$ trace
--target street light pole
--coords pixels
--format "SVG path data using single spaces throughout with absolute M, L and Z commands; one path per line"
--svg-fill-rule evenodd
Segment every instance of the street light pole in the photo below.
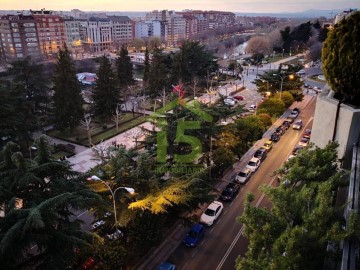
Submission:
M 286 77 L 289 77 L 291 80 L 293 77 L 293 75 L 292 74 L 288 75 L 282 76 L 279 74 L 273 74 L 273 76 L 279 76 L 281 78 L 280 93 L 280 101 L 281 99 L 283 87 L 283 82 Z
M 103 183 L 107 188 L 110 192 L 112 197 L 113 205 L 114 219 L 114 223 L 116 227 L 117 225 L 117 216 L 116 203 L 115 196 L 117 191 L 121 189 L 123 189 L 127 191 L 128 193 L 133 194 L 135 193 L 135 190 L 133 188 L 125 187 L 119 187 L 114 190 L 103 180 L 98 177 L 99 176 L 94 175 L 87 179 L 90 180 L 99 181 Z

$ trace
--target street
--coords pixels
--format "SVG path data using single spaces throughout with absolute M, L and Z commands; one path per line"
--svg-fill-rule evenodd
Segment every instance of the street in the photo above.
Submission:
M 315 104 L 316 98 L 313 96 L 306 96 L 303 102 L 293 105 L 301 109 L 300 117 L 305 124 L 301 131 L 296 131 L 290 128 L 282 137 L 280 141 L 274 145 L 267 158 L 245 186 L 243 186 L 240 192 L 233 202 L 229 203 L 224 203 L 224 211 L 213 227 L 207 228 L 204 240 L 196 248 L 190 249 L 180 244 L 170 259 L 177 265 L 178 269 L 214 269 L 218 270 L 222 269 L 226 270 L 235 268 L 235 260 L 238 255 L 245 255 L 248 243 L 247 239 L 242 235 L 243 229 L 242 225 L 236 222 L 236 218 L 241 215 L 246 193 L 251 192 L 256 196 L 254 203 L 260 207 L 270 207 L 270 203 L 262 194 L 258 189 L 261 184 L 272 184 L 276 183 L 272 174 L 275 170 L 279 168 L 292 152 L 293 147 L 297 144 L 304 129 L 311 127 L 313 114 L 315 109 Z M 250 159 L 252 154 L 250 153 L 247 159 L 234 165 L 234 170 L 228 179 L 222 179 L 230 182 L 237 173 L 246 163 Z M 284 121 L 280 119 L 276 123 L 275 127 L 279 125 Z M 261 146 L 263 140 L 261 140 L 255 149 Z

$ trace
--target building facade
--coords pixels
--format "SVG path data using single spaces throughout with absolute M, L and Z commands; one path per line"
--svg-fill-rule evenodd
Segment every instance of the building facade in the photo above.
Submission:
M 43 55 L 47 59 L 52 59 L 56 57 L 59 50 L 63 47 L 66 42 L 65 25 L 64 19 L 62 16 L 55 14 L 51 11 L 39 10 L 41 11 L 30 11 L 35 20 L 37 32 L 39 40 L 40 49 Z
M 111 36 L 113 44 L 114 49 L 119 49 L 123 44 L 127 44 L 131 42 L 133 39 L 135 35 L 135 23 L 127 16 L 108 16 L 109 20 L 110 20 L 111 24 L 112 35 Z
M 66 42 L 67 46 L 71 51 L 74 57 L 80 57 L 84 50 L 83 45 L 80 34 L 80 22 L 76 20 L 72 19 L 65 19 L 65 26 Z
M 0 44 L 1 50 L 0 50 L 2 61 L 5 63 L 10 63 L 13 61 L 24 58 L 30 56 L 34 60 L 41 58 L 41 53 L 38 34 L 34 17 L 33 16 L 17 15 L 5 15 L 0 18 Z
M 83 40 L 84 48 L 86 52 L 94 53 L 103 52 L 101 51 L 111 50 L 112 46 L 112 25 L 110 19 L 106 18 L 97 18 L 93 17 L 88 20 L 80 22 L 80 34 Z

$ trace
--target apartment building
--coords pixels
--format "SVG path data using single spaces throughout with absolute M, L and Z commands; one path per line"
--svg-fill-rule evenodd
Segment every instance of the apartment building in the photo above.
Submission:
M 198 33 L 198 20 L 195 16 L 189 15 L 183 15 L 183 19 L 184 18 L 186 22 L 185 31 L 185 37 L 186 39 L 190 39 L 195 35 Z
M 111 50 L 112 46 L 112 24 L 109 18 L 99 18 L 93 17 L 88 20 L 80 21 L 80 27 L 79 32 L 83 42 L 85 51 L 93 53 L 102 52 L 102 51 Z
M 133 39 L 135 35 L 135 23 L 127 16 L 108 16 L 109 19 L 111 23 L 112 35 L 112 40 L 114 49 L 119 49 L 123 44 L 127 44 L 131 42 Z
M 64 18 L 63 17 L 52 12 L 52 11 L 41 10 L 39 11 L 30 11 L 32 16 L 35 20 L 36 27 L 39 40 L 40 49 L 44 57 L 48 59 L 52 59 L 56 57 L 59 49 L 63 47 L 66 41 L 65 26 Z
M 81 39 L 80 32 L 80 23 L 78 20 L 72 19 L 65 19 L 65 28 L 66 42 L 67 46 L 71 52 L 72 52 L 73 56 L 78 57 L 84 52 L 83 43 Z
M 186 20 L 183 16 L 178 14 L 173 13 L 169 15 L 168 24 L 168 36 L 167 41 L 168 39 L 168 45 L 173 46 L 175 46 L 179 44 L 182 40 L 186 39 Z
M 157 37 L 161 38 L 162 36 L 162 25 L 160 21 L 154 20 L 152 21 L 141 21 L 135 22 L 135 37 L 138 38 Z
M 5 15 L 0 18 L 0 51 L 2 62 L 7 63 L 30 56 L 33 60 L 41 58 L 41 49 L 40 51 L 38 32 L 37 32 L 35 20 L 33 16 L 27 16 L 21 14 L 17 15 Z

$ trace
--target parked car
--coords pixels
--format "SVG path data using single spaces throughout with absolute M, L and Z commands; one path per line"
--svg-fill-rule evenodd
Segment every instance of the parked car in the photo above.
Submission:
M 295 156 L 305 147 L 298 145 L 296 146 L 295 146 L 292 152 L 292 155 Z
M 306 129 L 304 132 L 303 137 L 305 138 L 309 138 L 310 140 L 312 130 L 310 129 Z
M 266 148 L 262 147 L 260 148 L 255 152 L 254 157 L 258 158 L 262 161 L 266 159 L 268 152 L 268 150 Z
M 299 113 L 296 111 L 292 111 L 289 116 L 289 117 L 294 119 L 297 118 Z
M 288 117 L 287 116 L 286 121 L 288 121 L 291 125 L 294 121 L 294 118 Z
M 216 220 L 217 220 L 221 213 L 223 209 L 223 205 L 222 203 L 218 201 L 215 201 L 210 204 L 200 218 L 200 222 L 208 226 L 212 226 Z
M 246 168 L 250 169 L 253 173 L 254 172 L 259 168 L 261 162 L 260 159 L 253 157 L 248 163 L 246 166 Z
M 234 183 L 229 183 L 226 187 L 222 192 L 220 198 L 224 201 L 232 201 L 236 196 L 240 189 L 240 186 L 236 183 L 232 182 Z
M 305 83 L 304 86 L 304 88 L 308 88 L 309 86 L 309 84 Z
M 240 95 L 235 95 L 237 96 L 233 96 L 233 98 L 239 101 L 245 100 L 244 99 L 244 97 Z
M 298 145 L 306 147 L 307 145 L 308 147 L 309 142 L 309 138 L 307 138 L 303 137 L 299 142 Z
M 184 239 L 183 240 L 184 245 L 190 247 L 195 247 L 203 238 L 204 237 L 205 229 L 203 225 L 198 223 L 196 224 L 194 224 L 186 235 Z
M 169 262 L 164 262 L 155 270 L 176 270 L 176 266 L 173 264 Z
M 250 105 L 248 109 L 250 112 L 254 112 L 256 110 L 256 106 L 257 105 L 254 104 Z
M 103 220 L 100 220 L 96 221 L 96 222 L 92 224 L 92 229 L 96 229 L 96 228 L 101 226 L 105 224 L 105 221 Z
M 285 133 L 285 129 L 281 126 L 280 126 L 276 128 L 275 131 L 277 134 L 281 136 L 282 135 Z
M 270 140 L 269 140 L 265 142 L 262 147 L 269 151 L 271 150 L 273 146 L 273 142 Z
M 225 99 L 224 100 L 224 104 L 228 106 L 235 106 L 236 102 L 236 101 L 232 99 L 227 98 Z
M 286 121 L 283 121 L 282 125 L 286 130 L 290 128 L 291 124 L 288 120 L 284 120 Z
M 293 108 L 293 111 L 296 111 L 299 115 L 300 113 L 300 109 L 298 108 Z
M 299 130 L 302 129 L 303 123 L 301 119 L 297 120 L 296 120 L 293 125 L 293 129 L 295 130 Z
M 248 168 L 243 168 L 238 174 L 235 178 L 235 180 L 234 181 L 239 183 L 242 184 L 246 183 L 251 177 L 251 176 L 253 172 Z
M 279 136 L 281 135 L 276 132 L 275 132 L 270 136 L 270 140 L 273 142 L 278 142 L 279 141 L 281 137 Z

